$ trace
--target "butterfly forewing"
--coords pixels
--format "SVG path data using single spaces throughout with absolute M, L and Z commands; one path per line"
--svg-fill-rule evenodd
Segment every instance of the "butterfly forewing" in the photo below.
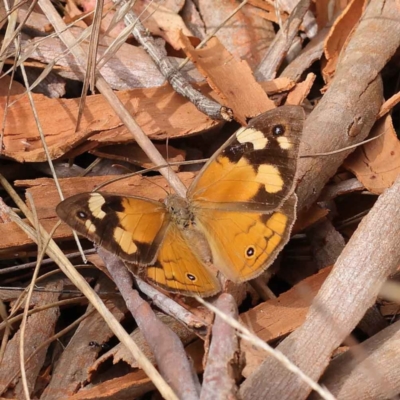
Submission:
M 169 223 L 168 215 L 163 204 L 143 198 L 122 196 L 103 193 L 84 193 L 70 197 L 59 204 L 56 210 L 59 217 L 76 231 L 89 239 L 120 257 L 124 260 L 142 265 L 148 265 L 154 263 L 158 251 Z
M 279 207 L 283 202 L 293 191 L 304 113 L 301 107 L 295 106 L 284 106 L 262 114 L 251 120 L 248 126 L 237 131 L 206 164 L 189 189 L 188 198 L 193 201 L 196 206 L 203 208 L 215 208 L 223 210 L 252 211 L 271 211 Z

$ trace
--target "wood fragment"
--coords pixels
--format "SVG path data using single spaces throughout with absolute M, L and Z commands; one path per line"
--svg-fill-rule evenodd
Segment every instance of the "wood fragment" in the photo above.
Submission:
M 330 364 L 321 379 L 320 383 L 326 387 L 336 397 L 344 400 L 361 399 L 377 399 L 382 400 L 396 397 L 400 390 L 400 378 L 398 371 L 400 364 L 400 354 L 398 350 L 400 345 L 400 321 L 397 322 L 381 331 L 361 344 L 336 357 Z M 308 399 L 315 400 L 320 398 L 313 393 Z
M 258 66 L 255 75 L 258 81 L 268 80 L 274 78 L 294 38 L 298 34 L 298 30 L 303 18 L 310 6 L 310 0 L 301 0 L 293 11 L 289 18 L 285 22 L 282 28 L 278 33 L 269 48 L 268 52 Z
M 312 73 L 309 73 L 304 81 L 297 84 L 294 88 L 294 89 L 289 92 L 286 102 L 288 104 L 297 105 L 301 105 L 303 102 L 307 97 L 308 96 L 313 85 L 316 77 L 316 75 Z
M 239 344 L 235 329 L 216 315 L 212 330 L 212 338 L 203 379 L 203 385 L 200 397 L 201 400 L 212 399 L 230 399 L 236 398 L 237 391 L 236 380 L 240 375 L 242 367 L 242 362 L 240 358 Z M 237 319 L 237 306 L 235 300 L 231 295 L 223 293 L 217 299 L 215 306 L 223 312 L 233 318 Z

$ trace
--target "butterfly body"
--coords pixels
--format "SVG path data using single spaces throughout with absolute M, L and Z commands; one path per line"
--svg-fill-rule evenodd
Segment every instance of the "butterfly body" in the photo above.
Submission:
M 302 108 L 293 106 L 285 106 L 260 115 L 253 119 L 246 128 L 239 129 L 215 154 L 206 164 L 188 189 L 186 199 L 171 193 L 162 203 L 144 198 L 102 193 L 82 193 L 65 200 L 56 208 L 59 217 L 80 233 L 122 258 L 133 273 L 171 291 L 188 295 L 210 296 L 221 290 L 220 274 L 235 282 L 242 282 L 256 277 L 268 267 L 288 240 L 295 217 L 296 197 L 293 193 L 303 115 Z

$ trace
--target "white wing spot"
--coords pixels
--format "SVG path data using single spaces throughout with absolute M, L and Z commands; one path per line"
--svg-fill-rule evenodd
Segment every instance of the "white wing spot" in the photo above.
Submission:
M 116 227 L 114 231 L 114 235 L 113 235 L 115 240 L 126 254 L 132 254 L 136 252 L 137 251 L 137 247 L 135 243 L 133 242 L 131 233 L 125 230 L 120 227 Z
M 90 219 L 87 219 L 85 222 L 85 227 L 87 228 L 88 232 L 93 234 L 94 233 L 96 232 L 96 226 L 92 223 Z
M 101 208 L 105 201 L 104 197 L 101 194 L 97 193 L 92 193 L 90 196 L 88 204 L 89 209 L 91 212 L 93 217 L 94 217 L 101 220 L 106 216 L 106 214 Z
M 290 149 L 292 147 L 292 143 L 289 141 L 287 137 L 281 136 L 282 137 L 278 137 L 277 140 L 281 149 L 286 150 Z
M 267 144 L 268 144 L 268 140 L 261 131 L 251 128 L 240 128 L 236 133 L 236 137 L 240 144 L 241 143 L 248 143 L 248 142 L 252 143 L 255 150 L 260 150 L 266 148 Z
M 269 164 L 259 165 L 258 173 L 257 174 L 256 181 L 261 183 L 265 185 L 265 190 L 269 193 L 276 193 L 282 190 L 284 185 L 284 182 L 279 171 L 279 169 L 272 165 Z

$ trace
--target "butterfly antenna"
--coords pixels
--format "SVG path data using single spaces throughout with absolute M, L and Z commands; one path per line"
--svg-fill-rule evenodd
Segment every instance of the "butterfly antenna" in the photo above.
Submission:
M 170 177 L 170 169 L 171 167 L 169 163 L 169 137 L 167 134 L 166 143 L 166 161 L 168 165 L 168 187 L 170 190 L 170 183 L 169 185 Z M 172 193 L 168 193 L 168 195 L 170 194 Z
M 169 190 L 167 190 L 161 185 L 151 180 L 144 176 L 141 177 L 150 183 L 154 185 L 159 187 L 161 189 L 168 195 L 171 193 L 167 191 Z

